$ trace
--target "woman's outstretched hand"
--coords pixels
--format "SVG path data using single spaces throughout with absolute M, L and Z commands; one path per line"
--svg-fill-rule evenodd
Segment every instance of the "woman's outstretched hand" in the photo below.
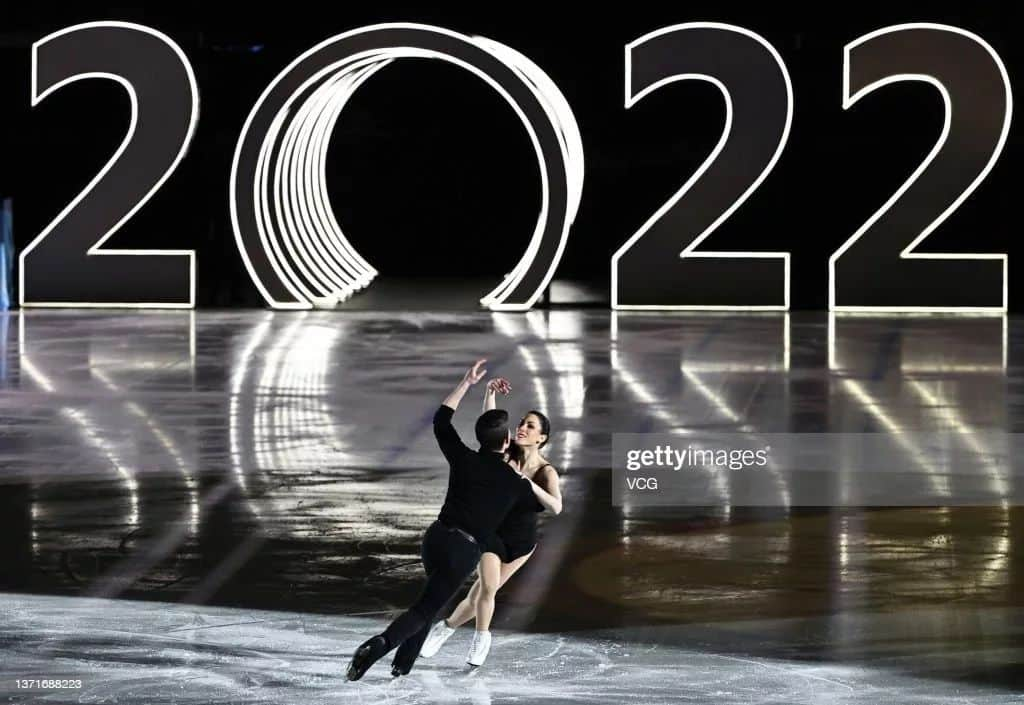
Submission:
M 507 379 L 498 377 L 489 381 L 486 388 L 491 392 L 496 393 L 500 393 L 507 396 L 511 390 L 511 386 Z

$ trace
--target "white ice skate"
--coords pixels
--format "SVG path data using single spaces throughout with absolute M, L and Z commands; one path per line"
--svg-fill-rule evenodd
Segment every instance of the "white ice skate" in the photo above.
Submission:
M 473 640 L 467 658 L 467 663 L 473 666 L 479 666 L 483 665 L 488 655 L 491 644 L 491 633 L 488 631 L 475 631 Z
M 456 630 L 447 626 L 446 622 L 442 619 L 433 626 L 423 644 L 419 656 L 423 658 L 431 658 L 438 652 L 441 647 Z

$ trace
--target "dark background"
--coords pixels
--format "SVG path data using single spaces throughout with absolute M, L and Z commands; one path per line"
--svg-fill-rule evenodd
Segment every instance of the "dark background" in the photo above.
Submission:
M 491 38 L 525 53 L 557 82 L 576 114 L 587 158 L 583 200 L 556 278 L 587 281 L 607 291 L 611 255 L 697 168 L 720 137 L 725 104 L 710 84 L 689 81 L 659 90 L 628 111 L 623 108 L 624 44 L 665 25 L 696 21 L 732 22 L 760 33 L 779 50 L 793 78 L 795 113 L 789 143 L 774 171 L 741 209 L 704 243 L 706 249 L 792 250 L 792 308 L 821 309 L 827 305 L 827 257 L 893 193 L 927 154 L 942 128 L 942 102 L 934 88 L 921 84 L 889 86 L 842 111 L 842 46 L 863 34 L 891 24 L 924 21 L 954 24 L 983 36 L 1003 58 L 1018 95 L 1024 56 L 1016 41 L 1024 25 L 1009 3 L 835 5 L 827 12 L 794 5 L 761 9 L 737 2 L 679 4 L 674 8 L 633 3 L 603 12 L 544 4 L 419 5 L 382 2 L 323 5 L 294 3 L 238 7 L 183 3 L 145 8 L 92 4 L 60 9 L 38 3 L 0 16 L 0 195 L 14 197 L 15 243 L 21 249 L 76 195 L 116 149 L 128 124 L 128 98 L 117 84 L 86 80 L 63 88 L 35 108 L 30 108 L 30 48 L 33 41 L 67 25 L 104 19 L 138 22 L 165 32 L 181 46 L 193 64 L 201 92 L 197 134 L 183 163 L 146 207 L 107 243 L 111 247 L 196 248 L 198 260 L 197 302 L 203 306 L 263 305 L 237 254 L 229 220 L 228 183 L 232 154 L 243 122 L 262 90 L 295 56 L 329 36 L 367 24 L 391 21 L 422 22 Z M 330 189 L 335 212 L 354 245 L 385 277 L 434 277 L 438 288 L 455 275 L 498 279 L 519 256 L 531 233 L 540 200 L 536 160 L 520 122 L 496 93 L 465 70 L 439 62 L 405 61 L 392 65 L 360 89 L 339 120 L 329 155 Z M 1010 253 L 1010 309 L 1024 307 L 1014 265 L 1024 143 L 1015 121 L 1001 159 L 977 191 L 924 244 L 923 250 Z

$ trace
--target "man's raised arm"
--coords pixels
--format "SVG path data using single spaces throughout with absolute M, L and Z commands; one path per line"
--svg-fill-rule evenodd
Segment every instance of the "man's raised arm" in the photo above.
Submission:
M 445 398 L 435 414 L 433 421 L 434 432 L 440 448 L 446 457 L 451 460 L 454 454 L 466 448 L 451 422 L 455 410 L 470 387 L 480 381 L 486 373 L 486 369 L 482 367 L 486 360 L 480 358 L 465 374 L 463 378 L 451 393 Z

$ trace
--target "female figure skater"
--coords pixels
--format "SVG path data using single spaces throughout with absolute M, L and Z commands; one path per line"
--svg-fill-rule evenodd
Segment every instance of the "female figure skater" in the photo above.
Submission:
M 511 468 L 529 479 L 538 503 L 532 509 L 511 512 L 496 531 L 497 540 L 482 553 L 478 568 L 478 577 L 468 594 L 447 619 L 439 621 L 431 630 L 420 652 L 420 657 L 431 658 L 460 625 L 476 618 L 476 629 L 467 660 L 470 665 L 479 666 L 485 662 L 491 644 L 490 623 L 493 615 L 497 590 L 530 559 L 536 547 L 537 513 L 546 509 L 558 515 L 563 508 L 557 471 L 540 452 L 550 437 L 550 421 L 540 411 L 531 411 L 524 415 L 517 428 L 507 459 Z M 507 380 L 498 377 L 487 384 L 483 410 L 495 409 L 495 394 L 508 394 L 511 387 Z

